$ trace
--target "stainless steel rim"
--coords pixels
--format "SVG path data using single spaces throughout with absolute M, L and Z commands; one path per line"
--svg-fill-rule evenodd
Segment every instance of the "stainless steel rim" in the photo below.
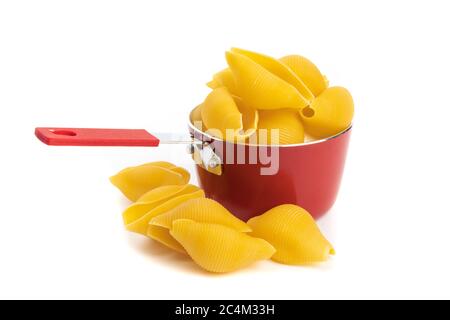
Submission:
M 300 147 L 323 143 L 336 138 L 346 133 L 352 129 L 353 125 L 354 124 L 349 124 L 351 125 L 342 131 L 330 137 L 323 139 L 297 144 L 275 145 L 262 145 L 258 144 L 258 145 L 239 142 L 234 142 L 234 144 L 241 145 L 243 145 L 255 147 L 278 147 L 283 148 L 296 147 Z M 189 120 L 188 124 L 190 129 L 213 141 L 217 141 L 231 143 L 231 142 L 220 139 L 212 136 L 200 130 L 193 125 L 190 119 Z

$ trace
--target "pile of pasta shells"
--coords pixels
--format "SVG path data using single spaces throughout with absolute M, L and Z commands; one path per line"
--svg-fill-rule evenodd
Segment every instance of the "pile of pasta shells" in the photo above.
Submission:
M 232 272 L 250 265 L 260 260 L 271 259 L 282 264 L 301 265 L 322 262 L 335 252 L 333 247 L 322 234 L 310 214 L 299 206 L 288 204 L 278 206 L 246 222 L 240 220 L 219 203 L 205 197 L 204 191 L 195 185 L 189 184 L 190 174 L 185 169 L 168 162 L 160 161 L 127 168 L 112 176 L 110 180 L 132 203 L 123 213 L 123 220 L 127 230 L 147 237 L 181 254 L 189 255 L 196 264 L 205 270 L 216 273 Z
M 226 53 L 227 68 L 215 74 L 212 81 L 207 84 L 212 90 L 201 105 L 193 110 L 190 118 L 196 127 L 218 138 L 229 141 L 262 144 L 297 144 L 309 141 L 331 137 L 347 129 L 351 124 L 354 111 L 353 99 L 348 90 L 338 86 L 330 87 L 327 79 L 311 61 L 301 55 L 290 55 L 277 59 L 256 52 L 235 48 Z

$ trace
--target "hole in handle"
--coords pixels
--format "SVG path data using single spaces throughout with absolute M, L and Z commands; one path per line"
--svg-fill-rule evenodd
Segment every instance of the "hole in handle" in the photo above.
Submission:
M 68 130 L 54 130 L 52 129 L 49 131 L 56 135 L 71 136 L 75 136 L 77 135 L 76 132 Z

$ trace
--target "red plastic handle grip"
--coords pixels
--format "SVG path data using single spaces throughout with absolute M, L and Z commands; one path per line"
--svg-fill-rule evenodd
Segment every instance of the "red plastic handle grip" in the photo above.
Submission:
M 57 128 L 41 127 L 35 129 L 35 134 L 37 138 L 47 145 L 60 146 L 138 146 L 155 147 L 159 145 L 160 140 L 145 130 L 143 129 L 98 129 L 76 128 Z

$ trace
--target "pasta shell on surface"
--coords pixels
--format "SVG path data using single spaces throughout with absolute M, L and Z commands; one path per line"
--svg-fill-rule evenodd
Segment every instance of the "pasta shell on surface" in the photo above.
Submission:
M 205 195 L 203 190 L 198 190 L 193 192 L 179 195 L 173 197 L 153 207 L 153 205 L 149 206 L 151 208 L 143 214 L 137 219 L 129 223 L 125 226 L 127 230 L 133 232 L 142 234 L 147 236 L 148 225 L 151 220 L 157 216 L 166 212 L 174 208 L 184 202 L 188 200 L 205 196 Z M 141 211 L 138 213 L 141 213 L 145 210 L 141 208 L 133 208 L 133 210 Z M 144 204 L 144 208 L 146 209 Z M 138 216 L 138 214 L 135 215 Z
M 228 68 L 225 69 L 217 73 L 213 76 L 213 80 L 206 85 L 212 89 L 216 89 L 222 87 L 223 87 L 227 88 L 229 92 L 233 95 L 239 96 L 238 89 L 232 71 Z
M 275 250 L 268 242 L 262 239 L 252 237 L 228 227 L 216 224 L 204 223 L 200 223 L 186 219 L 174 220 L 170 233 L 184 248 L 194 261 L 202 268 L 210 272 L 221 273 L 234 271 L 247 266 L 259 260 L 269 259 L 274 254 Z
M 233 52 L 226 52 L 226 58 L 229 66 L 235 78 L 240 93 L 240 97 L 250 106 L 256 109 L 268 109 L 291 108 L 297 109 L 305 107 L 310 103 L 306 100 L 294 86 L 282 79 L 248 57 L 244 55 Z
M 243 140 L 248 136 L 252 134 L 256 128 L 245 128 L 244 125 L 249 123 L 255 126 L 257 119 L 257 111 L 250 108 L 245 108 L 241 102 L 238 107 L 236 101 L 238 98 L 233 97 L 226 88 L 222 87 L 213 90 L 206 98 L 201 110 L 201 114 L 203 122 L 208 129 L 208 133 L 224 140 Z
M 231 51 L 232 52 L 244 55 L 260 65 L 273 74 L 295 87 L 302 96 L 310 103 L 314 98 L 313 94 L 308 87 L 297 74 L 292 71 L 289 67 L 279 60 L 264 54 L 259 53 L 238 48 L 232 48 Z
M 186 252 L 182 245 L 170 235 L 170 230 L 159 226 L 151 225 L 151 223 L 148 227 L 147 232 L 147 236 L 171 249 L 172 249 L 180 253 L 182 253 L 186 254 Z
M 155 162 L 146 163 L 139 166 L 155 166 L 165 168 L 170 170 L 171 169 L 175 168 L 176 166 L 175 164 L 165 161 L 153 161 Z
M 142 165 L 145 166 L 155 166 L 165 168 L 171 171 L 178 173 L 182 175 L 184 180 L 186 180 L 186 184 L 190 179 L 190 174 L 186 169 L 177 166 L 172 163 L 165 161 L 157 161 L 149 163 Z
M 138 199 L 138 201 L 129 206 L 123 213 L 123 219 L 125 226 L 129 225 L 139 219 L 148 212 L 152 209 L 162 204 L 172 198 L 185 194 L 189 194 L 200 190 L 200 188 L 196 186 L 188 184 L 189 185 L 176 185 L 162 186 L 154 189 L 148 192 Z
M 188 183 L 190 179 L 190 173 L 185 169 L 181 167 L 175 167 L 170 169 L 170 171 L 177 173 L 179 173 L 182 177 L 186 184 L 187 183 Z
M 117 187 L 130 201 L 135 201 L 145 193 L 157 187 L 165 185 L 182 185 L 188 183 L 190 175 L 185 169 L 174 166 L 169 168 L 167 167 L 169 163 L 165 162 L 155 162 L 133 167 L 126 168 L 110 178 L 111 183 Z
M 352 122 L 354 111 L 354 105 L 352 97 L 349 91 L 342 87 L 330 87 L 325 90 L 315 99 L 310 107 L 305 108 L 300 112 L 306 132 L 316 138 L 327 138 L 337 134 L 348 128 Z
M 252 218 L 247 222 L 253 230 L 251 234 L 253 236 L 263 238 L 274 246 L 277 251 L 273 256 L 272 260 L 285 264 L 297 265 L 321 262 L 326 260 L 335 253 L 333 247 L 322 234 L 311 215 L 305 210 L 298 206 L 290 204 L 284 204 L 271 209 L 262 215 Z
M 170 229 L 172 226 L 173 221 L 181 219 L 189 219 L 198 222 L 219 224 L 233 229 L 240 232 L 250 232 L 251 228 L 244 222 L 236 217 L 218 202 L 214 200 L 206 198 L 197 198 L 185 202 L 173 209 L 156 217 L 150 221 L 150 224 Z
M 254 138 L 260 144 L 282 145 L 289 144 L 296 144 L 303 143 L 305 138 L 303 124 L 300 116 L 297 110 L 289 109 L 281 109 L 279 110 L 259 110 L 259 116 L 258 129 Z M 254 143 L 251 137 L 249 142 Z
M 322 93 L 328 86 L 328 80 L 323 76 L 318 68 L 308 59 L 302 56 L 298 55 L 287 55 L 279 60 L 286 65 L 297 75 L 316 97 Z

